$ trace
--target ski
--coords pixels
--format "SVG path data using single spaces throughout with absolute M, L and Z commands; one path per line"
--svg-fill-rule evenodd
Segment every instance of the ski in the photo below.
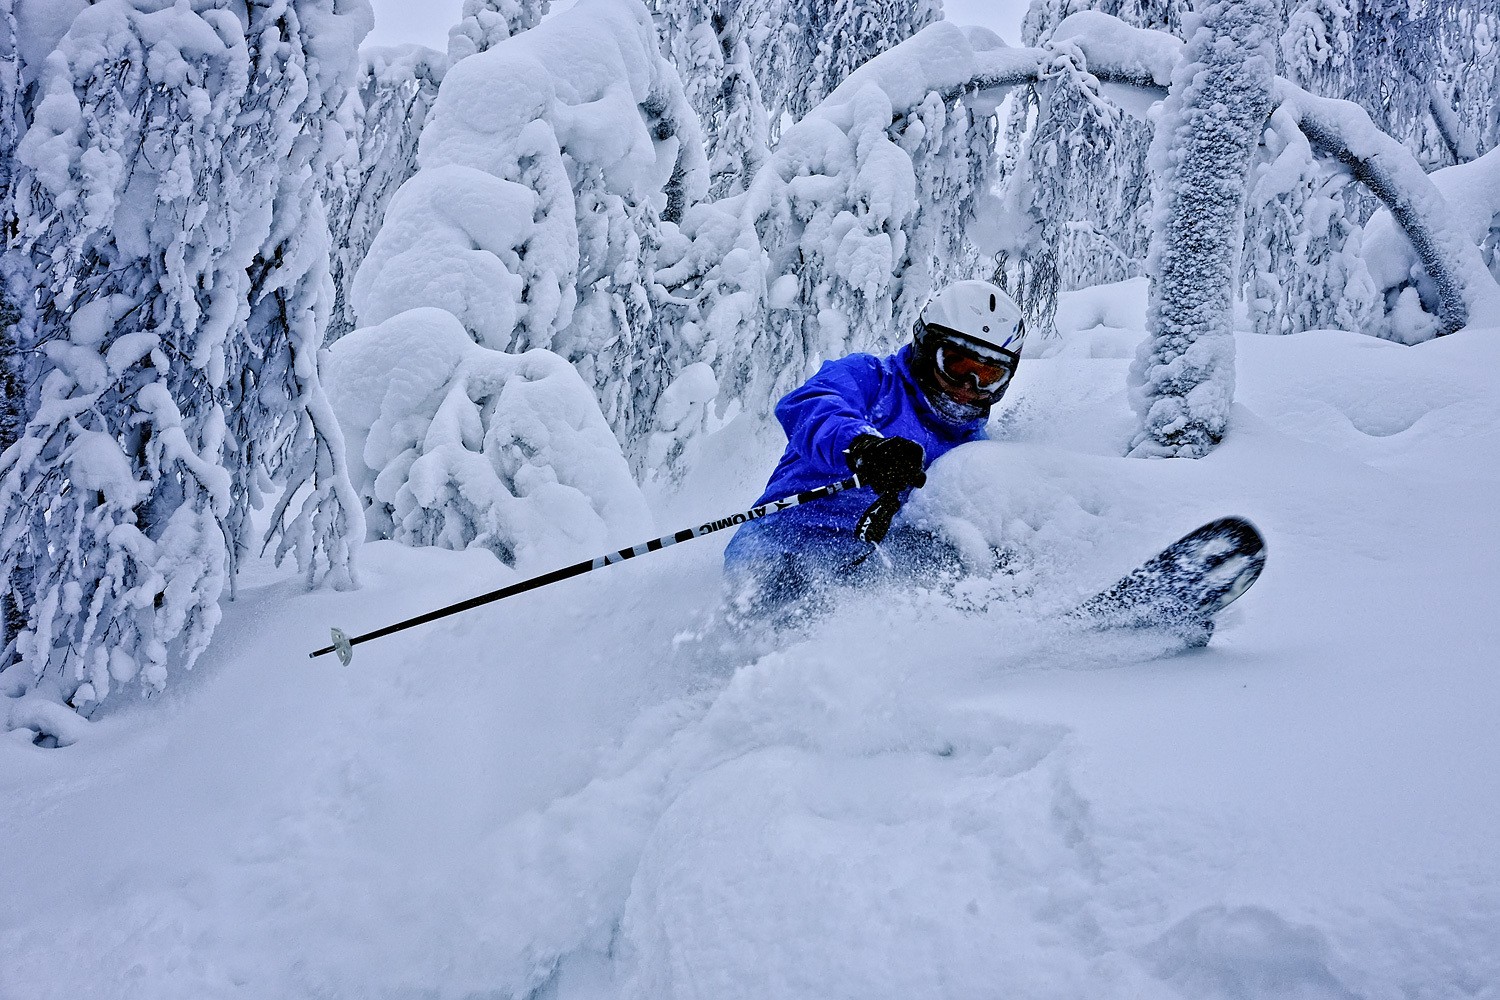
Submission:
M 1212 521 L 1184 536 L 1104 590 L 1076 606 L 1068 615 L 1101 628 L 1159 627 L 1182 633 L 1190 645 L 1205 645 L 1213 632 L 1213 618 L 1245 593 L 1258 578 L 1265 564 L 1266 548 L 1264 537 L 1248 519 L 1230 516 Z

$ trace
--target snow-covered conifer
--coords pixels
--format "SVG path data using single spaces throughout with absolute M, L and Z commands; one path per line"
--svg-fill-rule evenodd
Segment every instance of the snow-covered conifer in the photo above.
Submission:
M 264 484 L 282 482 L 303 508 L 288 532 L 305 564 L 347 578 L 349 545 L 360 510 L 342 471 L 342 444 L 319 387 L 315 355 L 326 319 L 326 231 L 316 195 L 322 127 L 371 19 L 368 5 L 337 0 L 279 0 L 236 14 L 208 1 L 172 4 L 103 0 L 80 10 L 39 71 L 31 122 L 17 149 L 18 244 L 35 265 L 35 399 L 20 437 L 0 458 L 0 570 L 12 588 L 20 566 L 33 575 L 8 686 L 89 709 L 132 682 L 159 690 L 171 668 L 192 666 L 219 619 L 218 600 L 249 534 L 248 511 Z
M 520 32 L 534 27 L 548 11 L 551 0 L 464 0 L 460 21 L 449 32 L 447 57 L 450 65 L 470 56 L 489 49 L 498 43 Z
M 1150 256 L 1151 291 L 1148 312 L 1148 334 L 1130 371 L 1131 400 L 1142 424 L 1131 444 L 1134 455 L 1199 457 L 1212 448 L 1223 435 L 1233 394 L 1233 299 L 1238 250 L 1242 238 L 1250 161 L 1271 108 L 1275 61 L 1274 36 L 1277 15 L 1271 0 L 1214 0 L 1195 21 L 1184 58 L 1175 72 L 1150 153 L 1155 179 L 1155 214 Z
M 841 83 L 853 69 L 941 17 L 941 0 L 907 0 L 748 0 L 726 5 L 735 35 L 746 42 L 766 105 L 773 136 L 780 136 L 784 120 L 797 121 Z
M 335 286 L 335 299 L 326 340 L 332 342 L 355 328 L 356 320 L 351 297 L 354 275 L 378 232 L 391 197 L 416 170 L 418 142 L 446 68 L 446 57 L 434 50 L 413 44 L 393 47 L 371 47 L 361 50 L 362 69 L 359 82 L 353 93 L 355 126 L 348 156 L 333 165 L 335 176 L 329 190 L 328 212 L 332 246 L 331 268 Z
M 689 104 L 698 115 L 710 168 L 710 197 L 719 198 L 742 191 L 768 156 L 769 123 L 748 45 L 738 33 L 744 26 L 732 13 L 732 5 L 716 0 L 657 0 L 652 6 L 665 54 L 680 74 Z
M 524 571 L 547 568 L 642 540 L 652 526 L 645 502 L 589 387 L 563 359 L 543 349 L 513 355 L 477 346 L 456 318 L 444 310 L 420 307 L 351 334 L 332 346 L 329 367 L 330 396 L 347 435 L 348 457 L 358 490 L 367 499 L 371 533 L 413 545 L 488 549 L 506 564 Z
M 676 370 L 700 359 L 654 313 L 656 255 L 666 229 L 707 190 L 707 171 L 698 124 L 673 67 L 660 54 L 650 16 L 642 6 L 620 0 L 586 0 L 506 44 L 451 66 L 422 138 L 419 171 L 392 200 L 383 226 L 356 278 L 353 297 L 361 325 L 374 325 L 416 306 L 435 306 L 454 314 L 481 346 L 512 352 L 544 347 L 568 358 L 595 388 L 607 420 L 638 461 L 644 450 L 655 402 Z
M 353 550 L 364 536 L 359 501 L 350 484 L 339 430 L 318 376 L 318 361 L 334 300 L 328 222 L 322 195 L 332 157 L 347 150 L 355 123 L 341 114 L 356 79 L 358 45 L 374 24 L 368 0 L 273 0 L 255 8 L 245 36 L 253 43 L 251 75 L 241 117 L 259 127 L 239 129 L 258 138 L 240 153 L 276 165 L 262 242 L 250 266 L 249 317 L 231 361 L 229 393 L 229 444 L 246 470 L 262 470 L 282 491 L 271 517 L 266 542 L 277 541 L 276 559 L 293 553 L 308 584 L 353 585 Z M 248 527 L 248 510 L 261 502 L 253 486 L 235 494 L 229 522 L 233 538 L 243 537 Z M 239 169 L 252 173 L 248 160 Z
M 951 277 L 989 274 L 963 236 L 988 185 L 993 145 L 994 95 L 964 94 L 976 79 L 1035 75 L 1037 54 L 1007 49 L 991 32 L 941 22 L 868 62 L 786 134 L 745 195 L 699 206 L 686 213 L 679 242 L 664 245 L 661 279 L 682 309 L 682 339 L 701 343 L 719 381 L 721 406 L 737 400 L 754 412 L 768 412 L 775 399 L 805 378 L 818 360 L 858 350 L 889 350 L 908 337 L 918 311 L 934 287 Z

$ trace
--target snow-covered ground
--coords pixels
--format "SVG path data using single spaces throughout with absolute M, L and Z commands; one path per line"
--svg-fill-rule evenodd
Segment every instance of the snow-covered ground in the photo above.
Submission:
M 306 657 L 334 624 L 359 632 L 512 580 L 491 555 L 367 545 L 360 592 L 311 594 L 269 569 L 244 580 L 208 655 L 160 698 L 98 721 L 76 745 L 44 751 L 14 731 L 0 741 L 0 998 L 276 998 L 665 997 L 1404 998 L 1500 997 L 1500 670 L 1500 518 L 1500 330 L 1470 330 L 1413 349 L 1343 331 L 1238 340 L 1238 396 L 1228 439 L 1206 460 L 1161 462 L 1119 458 L 1134 426 L 1123 386 L 1143 315 L 1141 281 L 1074 294 L 1059 313 L 1069 336 L 1024 366 L 987 443 L 960 450 L 941 463 L 912 513 L 945 521 L 959 538 L 1005 546 L 1012 572 L 944 594 L 864 593 L 808 633 L 753 661 L 695 636 L 711 609 L 723 539 L 682 547 L 360 648 L 351 667 Z M 1154 636 L 1080 636 L 1048 614 L 1208 518 L 1227 512 L 1250 516 L 1270 540 L 1267 572 L 1201 651 L 1164 657 Z M 655 498 L 663 530 L 738 508 L 757 491 L 779 445 L 740 422 L 707 443 L 679 493 Z

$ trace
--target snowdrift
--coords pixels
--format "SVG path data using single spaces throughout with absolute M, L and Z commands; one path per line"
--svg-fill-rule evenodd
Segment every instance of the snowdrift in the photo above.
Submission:
M 1199 462 L 1120 459 L 1133 427 L 1113 324 L 1140 315 L 1138 283 L 1125 283 L 1059 314 L 1078 318 L 1053 356 L 1027 359 L 986 443 L 952 453 L 909 513 L 943 523 L 974 552 L 1005 551 L 1005 568 L 945 592 L 918 588 L 860 594 L 818 625 L 759 656 L 723 646 L 706 627 L 717 584 L 718 544 L 689 545 L 362 648 L 351 670 L 304 658 L 334 624 L 358 631 L 498 585 L 512 576 L 490 553 L 371 544 L 362 592 L 307 595 L 270 569 L 247 583 L 198 673 L 154 703 L 101 720 L 80 744 L 44 753 L 13 732 L 0 745 L 0 881 L 15 904 L 0 911 L 0 996 L 31 997 L 933 997 L 1438 998 L 1493 995 L 1500 978 L 1500 890 L 1496 644 L 1495 493 L 1500 474 L 1500 330 L 1473 330 L 1411 348 L 1339 331 L 1238 339 L 1239 394 L 1225 444 Z M 1154 636 L 1081 636 L 1049 613 L 1203 520 L 1230 511 L 1252 517 L 1270 539 L 1268 570 L 1203 651 L 1168 657 Z M 707 457 L 672 508 L 687 522 L 737 505 L 754 436 L 733 425 L 717 440 L 742 458 Z

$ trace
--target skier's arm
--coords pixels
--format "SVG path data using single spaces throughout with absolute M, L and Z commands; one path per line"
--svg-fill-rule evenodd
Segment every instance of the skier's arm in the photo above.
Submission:
M 856 355 L 826 363 L 801 387 L 788 394 L 777 405 L 776 414 L 796 452 L 834 477 L 846 476 L 849 470 L 845 453 L 857 436 L 882 434 L 871 422 L 871 410 L 878 395 L 881 375 L 878 361 L 869 355 Z

